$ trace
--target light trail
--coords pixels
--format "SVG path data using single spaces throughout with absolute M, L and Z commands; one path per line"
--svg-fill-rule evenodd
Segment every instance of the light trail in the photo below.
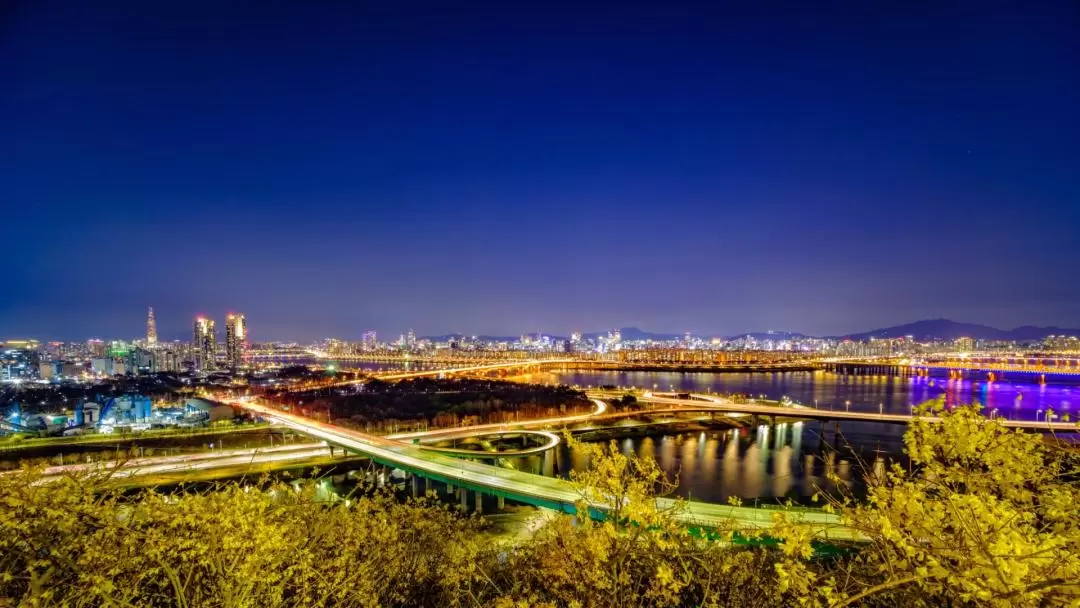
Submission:
M 45 480 L 55 480 L 65 475 L 82 474 L 86 473 L 107 475 L 111 478 L 122 478 L 159 473 L 193 471 L 252 464 L 260 464 L 307 459 L 330 455 L 330 447 L 325 443 L 319 442 L 275 447 L 231 450 L 220 452 L 214 452 L 100 462 L 50 466 L 42 471 Z M 17 473 L 13 471 L 4 474 Z
M 578 487 L 568 480 L 531 474 L 515 470 L 501 468 L 430 452 L 398 440 L 375 436 L 290 414 L 265 405 L 237 400 L 237 405 L 295 430 L 369 456 L 380 463 L 460 487 L 505 496 L 518 501 L 574 513 L 583 496 Z M 776 512 L 764 509 L 669 499 L 657 500 L 658 508 L 672 509 L 676 518 L 686 524 L 713 527 L 732 525 L 759 528 L 770 525 Z M 818 537 L 847 540 L 856 539 L 856 532 L 840 524 L 837 515 L 821 512 L 787 512 L 791 520 L 815 526 Z M 606 504 L 591 502 L 589 508 L 604 512 Z M 581 415 L 563 418 L 582 419 Z
M 563 426 L 577 422 L 584 421 L 605 414 L 608 409 L 608 404 L 601 399 L 591 397 L 594 407 L 592 412 L 581 414 L 524 421 L 518 421 L 503 423 L 493 423 L 446 429 L 401 433 L 385 436 L 389 439 L 401 440 L 448 435 L 460 432 L 466 432 L 488 430 L 502 430 L 525 429 L 550 426 Z

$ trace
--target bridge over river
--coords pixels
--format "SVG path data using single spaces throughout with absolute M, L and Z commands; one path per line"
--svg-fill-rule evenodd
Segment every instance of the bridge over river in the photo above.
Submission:
M 775 418 L 799 418 L 836 421 L 878 422 L 900 424 L 909 424 L 915 420 L 934 422 L 940 422 L 940 418 L 932 416 L 917 416 L 910 414 L 890 414 L 886 413 L 813 408 L 799 405 L 786 406 L 760 403 L 736 403 L 728 398 L 708 395 L 690 394 L 684 395 L 655 393 L 637 398 L 642 402 L 675 408 L 679 411 L 700 411 L 745 414 Z M 1013 420 L 997 417 L 997 421 L 1005 427 L 1035 431 L 1070 433 L 1080 432 L 1080 424 L 1073 422 L 1056 422 L 1048 420 Z

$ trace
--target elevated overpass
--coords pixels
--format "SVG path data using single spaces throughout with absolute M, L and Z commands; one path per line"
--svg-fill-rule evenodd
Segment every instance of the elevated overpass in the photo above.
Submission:
M 131 478 L 157 474 L 189 473 L 216 469 L 296 462 L 332 456 L 330 448 L 323 442 L 310 443 L 271 447 L 249 448 L 176 455 L 135 458 L 103 462 L 70 464 L 49 466 L 42 471 L 42 482 L 55 481 L 66 475 L 94 474 L 106 477 L 111 480 Z M 13 471 L 0 474 L 13 474 Z
M 559 445 L 561 441 L 560 435 L 548 431 L 519 429 L 513 430 L 479 431 L 468 429 L 462 429 L 456 433 L 446 434 L 439 436 L 427 436 L 422 439 L 414 439 L 413 444 L 422 449 L 444 454 L 466 457 L 485 459 L 513 458 L 542 453 Z M 539 437 L 543 442 L 533 446 L 514 449 L 494 451 L 475 450 L 464 448 L 426 445 L 426 443 L 434 441 L 461 440 L 488 438 L 502 439 L 507 438 L 515 439 L 522 437 Z
M 433 452 L 402 441 L 415 434 L 402 434 L 392 438 L 375 436 L 283 412 L 273 407 L 245 401 L 235 401 L 235 405 L 300 432 L 352 451 L 367 455 L 375 462 L 419 477 L 444 483 L 460 492 L 464 503 L 465 491 L 472 491 L 575 514 L 582 495 L 573 483 L 565 479 L 548 477 L 492 466 Z M 761 528 L 769 525 L 775 514 L 773 510 L 658 498 L 659 508 L 674 508 L 678 503 L 682 506 L 674 512 L 676 517 L 689 525 L 714 528 L 734 525 L 745 528 Z M 826 539 L 849 540 L 856 538 L 855 533 L 841 524 L 837 515 L 816 511 L 791 511 L 790 518 L 814 526 L 818 536 Z M 551 425 L 587 419 L 594 414 L 586 414 L 542 421 Z M 607 506 L 601 503 L 590 503 L 588 507 L 590 516 L 602 518 Z M 606 404 L 597 403 L 597 412 L 606 412 Z M 515 425 L 490 425 L 504 427 Z
M 707 411 L 756 415 L 768 417 L 798 418 L 837 421 L 877 422 L 900 424 L 909 424 L 916 420 L 932 422 L 940 422 L 942 418 L 934 416 L 914 416 L 910 414 L 896 414 L 824 409 L 801 406 L 784 406 L 750 403 L 736 403 L 726 398 L 708 395 L 691 394 L 689 398 L 680 398 L 673 394 L 654 394 L 650 396 L 639 397 L 638 401 L 664 405 L 682 411 Z M 1025 430 L 1070 433 L 1080 432 L 1080 423 L 1067 422 L 1012 420 L 997 418 L 996 420 L 1005 427 Z

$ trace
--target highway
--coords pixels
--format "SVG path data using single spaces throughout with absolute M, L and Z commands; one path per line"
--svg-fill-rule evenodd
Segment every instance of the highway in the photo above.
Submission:
M 443 434 L 434 437 L 418 438 L 413 440 L 413 445 L 425 450 L 446 454 L 461 456 L 481 458 L 505 458 L 518 457 L 542 453 L 559 445 L 561 439 L 559 435 L 548 431 L 532 430 L 478 431 L 466 428 L 452 434 Z M 485 437 L 496 438 L 508 436 L 518 437 L 526 435 L 541 437 L 543 444 L 524 448 L 500 450 L 492 452 L 462 448 L 444 447 L 425 445 L 426 442 L 466 439 Z
M 838 410 L 828 410 L 802 406 L 788 407 L 748 403 L 738 404 L 722 397 L 695 394 L 689 399 L 682 399 L 663 394 L 655 394 L 637 398 L 641 402 L 662 404 L 682 408 L 686 411 L 711 411 L 811 419 L 909 424 L 917 418 L 922 421 L 940 422 L 942 418 L 934 416 L 913 416 L 909 414 L 893 414 Z M 1028 430 L 1073 433 L 1080 431 L 1077 423 L 1022 420 L 995 419 L 1005 427 Z
M 593 411 L 588 413 L 515 422 L 485 424 L 462 427 L 393 434 L 386 437 L 387 439 L 400 440 L 435 437 L 463 432 L 492 431 L 503 431 L 511 429 L 523 429 L 556 426 L 564 426 L 578 422 L 589 420 L 605 414 L 608 410 L 608 404 L 600 398 L 590 398 L 594 405 Z
M 199 471 L 218 468 L 305 460 L 331 455 L 329 446 L 321 442 L 273 447 L 230 450 L 158 457 L 138 458 L 128 460 L 52 466 L 42 470 L 43 477 L 54 480 L 69 474 L 90 474 L 107 475 L 112 479 L 154 474 Z
M 290 414 L 269 406 L 238 400 L 235 405 L 298 431 L 370 457 L 378 463 L 461 488 L 512 499 L 516 501 L 573 513 L 582 496 L 575 484 L 562 478 L 546 477 L 488 465 L 432 452 L 396 439 L 375 436 Z M 759 528 L 769 525 L 776 511 L 688 501 L 681 501 L 683 507 L 675 512 L 676 517 L 689 525 L 712 527 L 726 527 Z M 815 526 L 817 535 L 824 538 L 847 540 L 854 538 L 854 532 L 840 524 L 837 515 L 814 511 L 794 511 L 789 514 L 793 519 Z M 670 509 L 677 503 L 671 499 L 659 499 L 658 506 Z M 607 507 L 601 503 L 589 504 L 590 509 L 602 513 Z M 581 414 L 560 419 L 564 422 L 580 420 Z M 559 419 L 547 419 L 549 423 Z
M 520 360 L 455 368 L 445 368 L 441 369 L 375 374 L 374 378 L 385 381 L 394 381 L 425 377 L 437 377 L 445 375 L 476 373 L 542 365 L 550 365 L 571 363 L 575 359 L 536 359 L 534 360 Z M 370 377 L 326 385 L 331 387 L 360 384 L 370 381 Z

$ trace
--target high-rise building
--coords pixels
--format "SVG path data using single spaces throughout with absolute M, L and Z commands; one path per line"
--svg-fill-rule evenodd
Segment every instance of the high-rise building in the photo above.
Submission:
M 97 339 L 89 339 L 87 342 L 87 351 L 91 357 L 103 357 L 106 349 L 104 341 Z
M 157 340 L 156 323 L 152 307 L 148 307 L 147 329 L 146 336 L 146 341 L 147 345 L 153 346 L 157 344 Z
M 229 313 L 227 316 L 226 327 L 226 354 L 229 367 L 234 371 L 240 367 L 243 361 L 243 356 L 246 349 L 247 330 L 246 325 L 246 319 L 244 315 L 239 313 Z
M 377 343 L 377 336 L 376 331 L 372 330 L 364 332 L 361 337 L 361 345 L 363 350 L 367 351 L 371 351 L 375 350 Z
M 36 342 L 31 345 L 31 341 L 21 340 L 10 340 L 6 342 L 0 342 L 0 380 L 9 381 L 29 380 L 38 377 L 40 360 L 36 348 Z
M 195 319 L 194 325 L 193 340 L 196 368 L 200 370 L 215 370 L 216 363 L 215 359 L 217 347 L 215 321 L 204 317 L 200 316 Z
M 414 330 L 410 328 L 407 333 L 406 338 L 406 346 L 410 348 L 414 348 L 417 343 L 417 338 Z

